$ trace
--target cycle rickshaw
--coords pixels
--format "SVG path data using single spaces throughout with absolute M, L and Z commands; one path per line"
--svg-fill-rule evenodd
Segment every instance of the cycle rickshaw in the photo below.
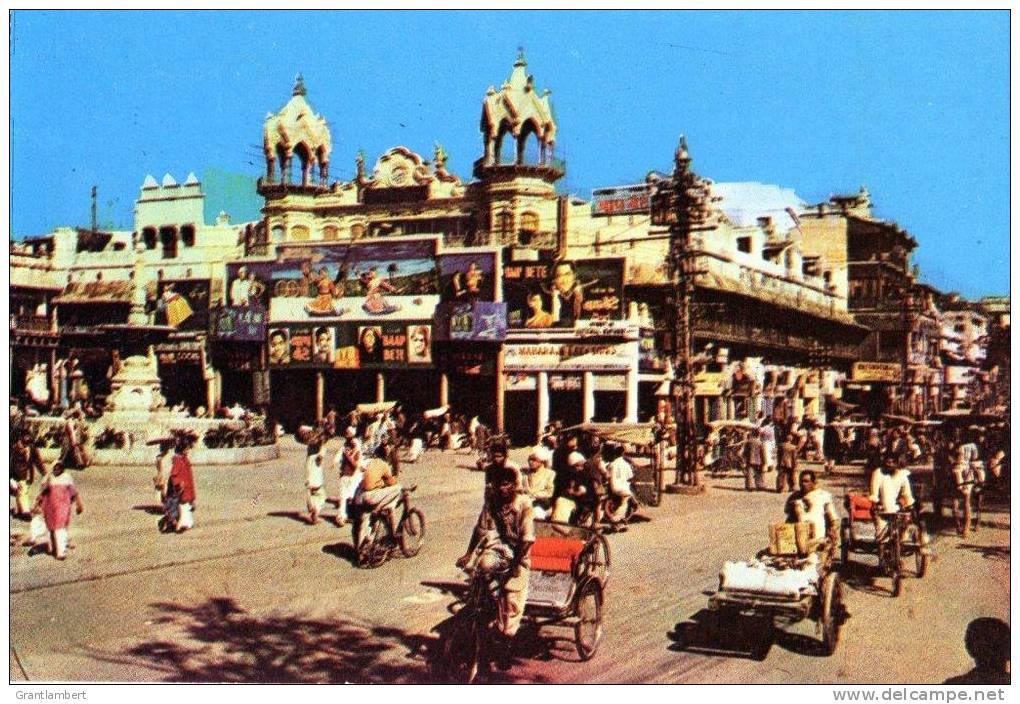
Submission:
M 738 617 L 748 617 L 763 621 L 769 629 L 791 625 L 806 620 L 813 620 L 821 648 L 826 655 L 832 655 L 837 647 L 846 614 L 842 582 L 833 556 L 835 551 L 830 538 L 812 542 L 806 551 L 780 554 L 762 553 L 754 563 L 727 563 L 720 575 L 720 589 L 709 598 L 709 608 L 716 613 L 716 626 L 721 632 L 734 633 L 742 631 L 737 622 Z M 763 659 L 768 649 L 769 639 L 760 639 L 758 659 Z M 811 559 L 802 559 L 800 554 Z
M 877 535 L 873 515 L 873 502 L 865 494 L 847 493 L 844 502 L 847 516 L 841 521 L 841 559 L 844 565 L 848 564 L 851 553 L 878 554 L 881 572 L 892 579 L 891 592 L 894 597 L 900 596 L 902 589 L 902 580 L 905 574 L 904 561 L 913 558 L 914 564 L 913 574 L 919 579 L 925 577 L 930 557 L 923 525 L 920 518 L 920 501 L 915 501 L 914 505 L 901 511 L 879 514 L 886 523 L 887 538 Z
M 561 437 L 570 434 L 596 434 L 603 443 L 614 443 L 622 446 L 626 457 L 633 467 L 634 473 L 631 485 L 640 502 L 645 505 L 660 506 L 665 480 L 667 439 L 657 432 L 655 423 L 586 423 L 561 430 Z
M 536 631 L 544 627 L 563 627 L 572 629 L 574 646 L 581 661 L 587 661 L 595 655 L 603 637 L 603 603 L 611 565 L 609 545 L 601 533 L 587 528 L 541 520 L 535 520 L 536 539 L 531 551 L 531 566 L 524 618 Z M 457 625 L 444 641 L 438 671 L 442 679 L 468 683 L 472 682 L 489 657 L 486 649 L 490 627 L 497 611 L 498 585 L 477 574 L 470 574 L 466 599 L 455 617 Z

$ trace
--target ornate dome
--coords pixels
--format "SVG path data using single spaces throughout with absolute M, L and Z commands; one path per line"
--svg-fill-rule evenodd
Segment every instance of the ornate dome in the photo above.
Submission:
M 297 154 L 302 167 L 302 183 L 307 184 L 312 164 L 318 164 L 323 184 L 328 178 L 328 166 L 331 149 L 331 134 L 325 118 L 315 113 L 306 99 L 306 89 L 300 73 L 296 79 L 292 97 L 279 113 L 267 115 L 264 126 L 264 149 L 267 161 L 267 177 L 271 182 L 274 178 L 274 164 L 279 160 L 284 182 L 288 181 L 291 159 Z
M 490 86 L 483 101 L 481 128 L 486 145 L 486 161 L 491 161 L 497 154 L 504 135 L 508 133 L 518 142 L 518 163 L 522 160 L 524 140 L 532 133 L 536 135 L 540 146 L 543 162 L 547 152 L 550 156 L 555 141 L 557 128 L 550 101 L 551 92 L 548 88 L 539 93 L 532 75 L 526 74 L 527 64 L 521 49 L 511 74 L 498 91 Z

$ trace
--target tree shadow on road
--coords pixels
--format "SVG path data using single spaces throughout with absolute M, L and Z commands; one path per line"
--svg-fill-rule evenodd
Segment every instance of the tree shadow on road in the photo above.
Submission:
M 141 643 L 116 654 L 91 654 L 96 657 L 113 662 L 146 666 L 159 675 L 153 678 L 173 682 L 282 683 L 423 683 L 432 681 L 427 664 L 430 639 L 406 633 L 398 629 L 365 626 L 343 619 L 320 619 L 291 614 L 274 614 L 258 617 L 248 613 L 229 598 L 212 598 L 196 606 L 159 602 L 152 606 L 163 614 L 155 620 L 175 630 L 175 637 Z

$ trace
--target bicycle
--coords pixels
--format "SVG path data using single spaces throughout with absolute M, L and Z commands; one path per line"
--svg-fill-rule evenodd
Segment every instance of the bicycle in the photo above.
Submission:
M 357 548 L 358 566 L 368 568 L 379 567 L 398 552 L 407 558 L 415 557 L 420 551 L 424 543 L 425 521 L 423 511 L 411 505 L 410 494 L 416 490 L 417 485 L 402 488 L 400 497 L 395 501 L 373 509 L 368 528 L 368 535 Z M 388 513 L 402 508 L 402 513 L 394 534 Z

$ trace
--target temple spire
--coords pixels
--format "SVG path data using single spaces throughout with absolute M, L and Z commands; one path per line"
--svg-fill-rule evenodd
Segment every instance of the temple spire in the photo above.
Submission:
M 304 83 L 302 74 L 298 73 L 295 80 L 295 84 L 293 90 L 293 96 L 307 96 L 307 91 Z

